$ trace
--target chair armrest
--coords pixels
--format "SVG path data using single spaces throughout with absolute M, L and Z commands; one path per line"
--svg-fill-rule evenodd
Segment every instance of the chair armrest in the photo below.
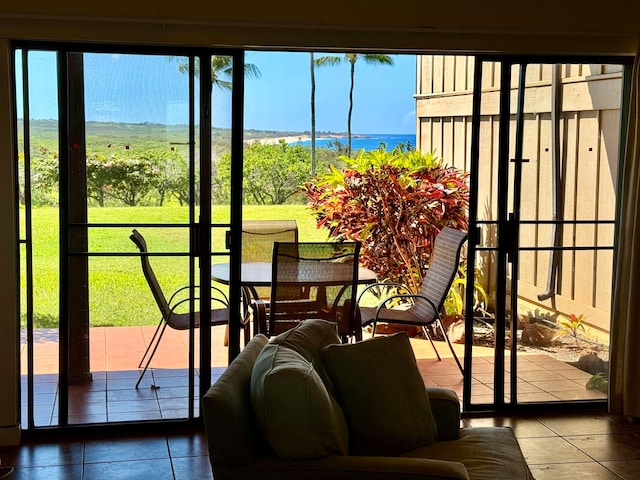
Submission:
M 404 285 L 400 283 L 390 283 L 378 282 L 376 283 L 369 284 L 363 289 L 362 289 L 357 298 L 357 302 L 359 302 L 364 294 L 371 289 L 378 287 L 396 287 L 401 288 L 409 292 L 408 288 Z
M 455 392 L 448 389 L 436 387 L 426 387 L 432 412 L 437 425 L 438 437 L 438 441 L 445 441 L 460 439 L 460 429 L 461 415 L 460 402 Z
M 468 473 L 463 463 L 432 459 L 404 457 L 340 456 L 331 456 L 314 459 L 294 461 L 290 460 L 283 460 L 270 456 L 261 458 L 245 467 L 234 467 L 228 471 L 229 475 L 224 475 L 226 468 L 214 469 L 214 476 L 222 478 L 259 478 L 263 480 L 325 480 L 329 478 L 335 480 L 469 480 Z
M 260 299 L 256 299 L 251 302 L 251 307 L 253 311 L 254 319 L 254 332 L 260 333 L 266 335 L 268 334 L 267 321 L 267 310 L 270 302 Z
M 199 294 L 197 297 L 184 297 L 183 292 L 188 291 L 193 288 L 193 291 L 200 290 L 200 286 L 195 284 L 192 288 L 191 286 L 185 286 L 181 287 L 174 292 L 169 299 L 167 303 L 171 306 L 175 300 L 181 303 L 186 299 L 187 300 L 190 298 L 198 299 L 200 298 Z M 212 285 L 211 288 L 212 296 L 211 294 L 211 299 L 219 302 L 226 306 L 230 304 L 227 295 L 220 289 Z M 223 298 L 218 298 L 215 294 L 216 293 Z M 179 296 L 184 298 L 178 299 Z

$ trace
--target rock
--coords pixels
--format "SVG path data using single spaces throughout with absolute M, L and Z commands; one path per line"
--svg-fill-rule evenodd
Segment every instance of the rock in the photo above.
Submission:
M 532 323 L 527 325 L 523 328 L 520 343 L 524 345 L 540 347 L 547 347 L 551 345 L 553 336 L 556 334 L 555 330 L 539 323 Z
M 518 314 L 518 329 L 524 329 L 530 322 L 529 316 L 524 314 Z
M 579 359 L 577 363 L 578 368 L 591 374 L 595 374 L 599 372 L 606 372 L 607 368 L 605 362 L 600 358 L 598 356 L 597 352 L 589 349 L 584 349 L 580 354 Z

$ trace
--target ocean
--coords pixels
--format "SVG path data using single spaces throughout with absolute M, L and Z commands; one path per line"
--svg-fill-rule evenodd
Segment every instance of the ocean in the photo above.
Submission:
M 369 151 L 378 149 L 383 142 L 386 146 L 386 150 L 391 150 L 400 143 L 406 146 L 409 141 L 414 149 L 416 145 L 416 134 L 367 134 L 364 136 L 352 137 L 352 150 L 356 151 L 362 149 Z M 347 137 L 332 138 L 330 139 L 320 137 L 316 139 L 316 148 L 326 148 L 329 142 L 337 140 L 344 145 L 347 146 Z M 310 146 L 311 140 L 300 141 L 292 142 L 292 145 L 297 145 Z

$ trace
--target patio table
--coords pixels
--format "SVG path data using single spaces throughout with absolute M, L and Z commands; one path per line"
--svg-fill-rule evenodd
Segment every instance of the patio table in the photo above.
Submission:
M 321 286 L 343 285 L 346 279 L 351 279 L 353 270 L 352 264 L 328 262 L 330 263 L 312 264 L 308 262 L 292 262 L 284 266 L 291 270 L 287 284 L 306 286 Z M 252 298 L 257 299 L 256 287 L 270 287 L 272 280 L 272 262 L 248 262 L 241 264 L 241 279 L 240 284 L 246 294 Z M 229 263 L 212 264 L 211 271 L 212 279 L 226 285 L 230 283 Z M 371 284 L 377 281 L 377 275 L 370 269 L 360 266 L 358 270 L 358 284 Z

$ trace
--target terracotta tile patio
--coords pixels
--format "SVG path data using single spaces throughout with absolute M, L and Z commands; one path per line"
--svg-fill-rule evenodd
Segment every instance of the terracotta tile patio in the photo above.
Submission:
M 138 389 L 134 388 L 139 373 L 138 364 L 156 326 L 138 327 L 106 327 L 92 328 L 90 332 L 90 353 L 93 382 L 87 385 L 71 386 L 69 398 L 69 423 L 87 423 L 170 418 L 185 418 L 188 413 L 188 333 L 167 329 L 150 368 Z M 520 403 L 529 402 L 587 399 L 607 399 L 605 394 L 584 388 L 589 374 L 545 355 L 518 354 L 518 399 Z M 37 426 L 57 424 L 58 341 L 57 330 L 37 330 L 34 334 L 35 379 L 34 384 L 34 418 Z M 443 360 L 436 359 L 428 340 L 412 339 L 412 345 L 426 385 L 451 388 L 462 398 L 463 378 L 454 361 L 446 344 L 435 342 Z M 488 403 L 493 401 L 493 349 L 474 347 L 472 403 Z M 212 371 L 213 381 L 223 372 L 226 365 L 228 352 L 224 344 L 225 327 L 213 327 L 212 332 Z M 21 350 L 23 392 L 23 425 L 27 423 L 26 396 L 26 336 L 23 331 Z M 462 360 L 464 345 L 454 345 L 457 354 Z M 196 333 L 195 343 L 196 359 L 198 354 L 198 338 Z M 509 385 L 505 385 L 505 397 L 509 400 Z M 196 394 L 199 378 L 196 374 Z M 197 413 L 198 401 L 193 405 Z

